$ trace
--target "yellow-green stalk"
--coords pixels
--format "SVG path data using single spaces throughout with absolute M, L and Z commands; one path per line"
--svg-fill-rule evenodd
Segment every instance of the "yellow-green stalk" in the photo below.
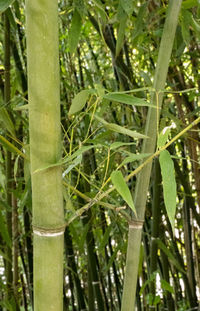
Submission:
M 153 87 L 156 91 L 156 93 L 152 95 L 151 103 L 158 108 L 149 108 L 146 125 L 145 134 L 150 138 L 145 140 L 143 144 L 142 153 L 154 153 L 156 144 L 157 128 L 162 102 L 163 94 L 158 92 L 164 89 L 174 40 L 178 19 L 180 9 L 182 0 L 170 0 L 160 46 Z M 135 310 L 135 297 L 138 274 L 138 268 L 140 252 L 141 236 L 145 210 L 150 177 L 151 173 L 152 161 L 142 169 L 137 178 L 135 194 L 135 204 L 137 215 L 137 219 L 133 218 L 129 226 L 128 249 L 127 254 L 125 278 L 122 301 L 122 311 L 131 311 Z
M 64 220 L 63 211 L 62 177 L 61 167 L 57 166 L 56 167 L 36 172 L 39 169 L 60 161 L 61 157 L 60 109 L 59 65 L 58 36 L 58 5 L 57 0 L 26 0 L 26 30 L 27 46 L 28 80 L 29 116 L 30 140 L 31 176 L 32 184 L 33 224 L 34 254 L 34 311 L 63 311 L 63 227 Z

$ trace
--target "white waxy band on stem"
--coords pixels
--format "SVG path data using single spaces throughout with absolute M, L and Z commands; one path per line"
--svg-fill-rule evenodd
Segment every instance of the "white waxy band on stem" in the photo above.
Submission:
M 132 229 L 142 229 L 143 228 L 143 224 L 145 222 L 142 220 L 131 220 L 129 223 L 129 228 Z
M 60 235 L 64 234 L 66 225 L 64 225 L 58 228 L 43 228 L 33 225 L 33 233 L 36 235 L 44 237 L 53 237 L 62 236 Z
M 65 233 L 63 232 L 65 231 L 55 232 L 47 232 L 35 230 L 33 230 L 33 233 L 36 235 L 40 236 L 53 237 L 59 236 Z

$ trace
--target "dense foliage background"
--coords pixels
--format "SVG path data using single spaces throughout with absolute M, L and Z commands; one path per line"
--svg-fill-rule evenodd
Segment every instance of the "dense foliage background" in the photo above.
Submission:
M 127 244 L 128 223 L 132 212 L 121 195 L 115 190 L 109 193 L 110 185 L 116 181 L 109 178 L 116 169 L 126 176 L 139 166 L 140 160 L 149 156 L 141 153 L 142 139 L 132 132 L 144 134 L 148 107 L 153 90 L 152 86 L 168 1 L 162 0 L 134 1 L 64 0 L 59 2 L 61 105 L 63 152 L 63 187 L 66 219 L 63 295 L 65 310 L 120 310 L 122 294 Z M 163 195 L 162 180 L 158 158 L 154 158 L 143 229 L 136 298 L 137 310 L 197 310 L 200 297 L 200 242 L 199 237 L 200 215 L 199 124 L 197 124 L 169 146 L 168 150 L 173 160 L 174 172 L 168 171 L 167 200 Z M 1 15 L 0 50 L 0 106 L 0 240 L 0 310 L 32 310 L 33 298 L 33 261 L 31 218 L 31 188 L 29 162 L 29 143 L 25 21 L 25 1 L 17 0 Z M 199 61 L 200 45 L 200 4 L 198 0 L 183 0 L 165 89 L 160 121 L 150 125 L 165 137 L 163 145 L 199 117 L 199 99 L 200 77 Z M 173 195 L 173 175 L 176 181 L 176 212 L 170 200 Z M 136 176 L 132 176 L 127 183 L 129 190 L 134 195 Z M 166 200 L 173 209 L 166 212 Z M 171 219 L 175 212 L 175 223 L 174 228 Z

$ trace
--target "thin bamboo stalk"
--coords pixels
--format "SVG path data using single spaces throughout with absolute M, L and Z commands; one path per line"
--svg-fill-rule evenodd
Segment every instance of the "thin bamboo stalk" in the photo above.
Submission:
M 4 15 L 4 23 L 5 27 L 4 40 L 4 53 L 5 51 L 4 60 L 5 72 L 4 93 L 4 98 L 5 104 L 9 104 L 11 96 L 10 79 L 10 26 L 9 19 L 7 15 L 7 10 Z M 7 205 L 11 208 L 6 210 L 6 220 L 8 232 L 11 241 L 12 239 L 12 195 L 11 191 L 12 185 L 12 165 L 11 152 L 7 150 L 6 155 L 6 197 Z M 12 271 L 12 250 L 11 245 L 7 245 L 6 251 L 7 257 L 11 260 L 6 260 L 5 273 L 6 271 L 7 296 L 8 301 L 11 300 L 12 294 L 13 296 L 12 285 L 13 278 Z
M 60 108 L 59 83 L 58 19 L 58 4 L 56 0 L 28 0 L 26 3 L 26 25 L 27 47 L 28 76 L 29 108 L 30 151 L 31 167 L 32 193 L 33 215 L 33 231 L 34 235 L 33 239 L 34 249 L 34 310 L 38 311 L 42 310 L 57 311 L 63 310 L 63 236 L 64 230 L 62 182 L 61 168 L 60 166 L 35 173 L 36 170 L 50 164 L 58 162 L 61 158 Z
M 153 86 L 157 93 L 152 95 L 151 102 L 157 109 L 150 108 L 148 112 L 145 134 L 150 138 L 143 141 L 142 153 L 153 153 L 156 145 L 157 127 L 159 120 L 159 116 L 162 103 L 163 94 L 158 92 L 164 89 L 171 55 L 178 18 L 182 0 L 175 1 L 171 0 L 167 11 L 167 15 L 164 27 L 159 51 L 157 64 Z M 151 162 L 145 166 L 138 176 L 136 184 L 135 197 L 135 205 L 137 213 L 137 219 L 134 219 L 129 225 L 129 230 L 128 245 L 126 267 L 124 286 L 122 301 L 122 311 L 130 311 L 134 310 L 137 279 L 137 275 L 139 259 L 141 238 L 142 228 L 142 224 L 144 217 L 145 208 L 151 172 L 152 162 Z

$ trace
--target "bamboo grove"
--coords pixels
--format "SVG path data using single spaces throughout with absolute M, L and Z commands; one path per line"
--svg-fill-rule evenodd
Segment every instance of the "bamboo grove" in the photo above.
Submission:
M 0 229 L 0 311 L 62 311 L 99 311 L 198 310 L 200 298 L 200 152 L 199 137 L 200 115 L 200 71 L 199 66 L 200 44 L 200 4 L 198 0 L 116 0 L 59 0 L 0 0 L 0 7 Z

